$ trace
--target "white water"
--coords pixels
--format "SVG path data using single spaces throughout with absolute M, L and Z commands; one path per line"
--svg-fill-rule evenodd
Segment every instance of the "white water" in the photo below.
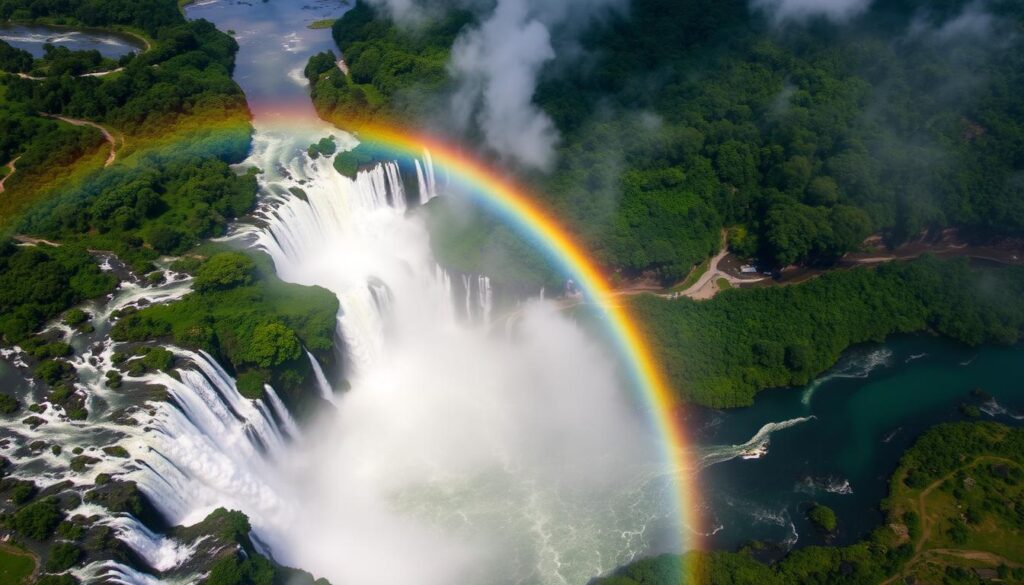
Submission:
M 700 468 L 704 468 L 740 457 L 750 459 L 759 458 L 767 454 L 771 436 L 774 433 L 812 420 L 817 417 L 811 416 L 791 419 L 779 422 L 771 422 L 763 425 L 751 439 L 744 443 L 736 445 L 713 446 L 702 449 L 698 456 L 698 464 Z
M 446 584 L 451 583 L 581 583 L 650 549 L 677 545 L 656 534 L 674 523 L 663 465 L 642 416 L 633 408 L 605 348 L 546 302 L 528 301 L 510 337 L 494 334 L 487 325 L 493 317 L 493 294 L 488 277 L 460 275 L 457 287 L 431 256 L 426 226 L 407 203 L 397 165 L 381 165 L 350 180 L 334 172 L 329 159 L 310 160 L 301 150 L 316 137 L 278 137 L 265 132 L 258 135 L 251 164 L 274 171 L 263 176 L 265 192 L 277 194 L 263 211 L 266 227 L 249 231 L 286 281 L 325 287 L 337 295 L 351 391 L 339 394 L 323 385 L 327 378 L 317 374 L 322 395 L 335 397 L 337 412 L 326 412 L 279 474 L 290 478 L 272 507 L 259 500 L 240 504 L 277 559 L 339 582 Z M 438 194 L 429 156 L 417 164 L 421 202 Z M 305 199 L 287 196 L 289 186 L 304 190 Z
M 643 554 L 679 547 L 671 478 L 642 416 L 619 383 L 613 355 L 548 302 L 525 301 L 515 317 L 498 327 L 491 280 L 484 275 L 450 275 L 431 257 L 425 225 L 405 201 L 397 167 L 382 166 L 351 181 L 335 173 L 328 160 L 309 161 L 302 147 L 318 137 L 281 137 L 261 132 L 252 162 L 267 170 L 263 178 L 265 227 L 242 230 L 268 251 L 284 279 L 327 287 L 340 298 L 339 332 L 344 341 L 350 390 L 336 389 L 310 354 L 319 394 L 335 402 L 312 427 L 300 429 L 269 385 L 263 400 L 251 401 L 239 395 L 233 379 L 208 355 L 174 348 L 180 379 L 160 372 L 126 380 L 126 388 L 110 389 L 103 382 L 118 344 L 76 335 L 78 356 L 73 359 L 91 413 L 88 422 L 67 421 L 53 405 L 39 416 L 47 423 L 34 430 L 18 424 L 15 440 L 0 448 L 22 474 L 45 486 L 69 479 L 79 486 L 90 486 L 101 472 L 135 482 L 171 524 L 195 524 L 217 507 L 241 510 L 250 517 L 256 536 L 280 562 L 309 570 L 336 583 L 579 583 Z M 179 575 L 195 547 L 155 534 L 129 515 L 115 516 L 91 503 L 75 511 L 107 525 L 154 570 L 172 572 L 163 582 L 193 583 L 195 576 Z M 87 306 L 98 327 L 107 328 L 113 309 L 145 302 L 168 302 L 188 293 L 187 278 L 155 287 L 127 284 L 106 302 Z M 76 572 L 83 580 L 145 585 L 162 580 L 118 563 L 96 563 Z M 48 451 L 13 458 L 14 447 L 37 440 L 64 446 L 61 456 Z M 79 474 L 66 470 L 75 445 L 99 461 Z M 138 383 L 163 388 L 170 400 L 139 405 Z M 105 454 L 100 447 L 116 444 L 128 450 L 127 460 Z M 425 182 L 435 180 L 428 157 L 420 162 Z M 290 195 L 288 188 L 302 186 L 309 202 Z
M 809 406 L 814 394 L 823 384 L 831 380 L 841 378 L 853 378 L 862 379 L 866 378 L 877 368 L 890 365 L 893 353 L 889 348 L 882 348 L 870 352 L 866 354 L 844 359 L 842 363 L 835 367 L 826 375 L 813 381 L 804 391 L 800 400 L 805 406 Z M 923 356 L 914 356 L 914 359 L 918 359 Z
M 340 583 L 406 584 L 579 583 L 641 555 L 679 547 L 670 476 L 644 420 L 622 387 L 609 351 L 547 302 L 526 300 L 515 321 L 497 328 L 491 280 L 483 275 L 458 275 L 455 280 L 432 259 L 425 224 L 407 204 L 397 165 L 383 165 L 351 181 L 334 172 L 329 160 L 310 161 L 303 153 L 308 138 L 259 133 L 251 162 L 267 170 L 263 178 L 265 227 L 243 230 L 273 257 L 278 273 L 287 280 L 326 287 L 340 299 L 339 330 L 345 344 L 350 391 L 335 390 L 313 356 L 309 354 L 320 395 L 335 403 L 311 429 L 300 429 L 271 386 L 259 402 L 242 398 L 230 376 L 208 355 L 174 348 L 180 380 L 161 372 L 127 380 L 163 387 L 171 398 L 128 410 L 129 425 L 106 419 L 111 407 L 132 405 L 123 392 L 105 387 L 102 374 L 113 368 L 114 343 L 80 349 L 74 361 L 91 414 L 89 422 L 69 422 L 52 406 L 40 416 L 48 422 L 36 430 L 18 427 L 18 442 L 42 439 L 67 447 L 82 445 L 100 461 L 83 473 L 56 472 L 32 475 L 41 487 L 69 478 L 79 485 L 90 485 L 101 472 L 134 481 L 171 524 L 193 524 L 220 506 L 248 514 L 257 537 L 278 560 Z M 181 543 L 154 533 L 128 515 L 114 517 L 91 505 L 81 512 L 98 516 L 154 570 L 175 572 L 194 552 L 196 543 Z M 169 302 L 189 292 L 186 278 L 155 287 L 127 284 L 107 302 L 89 307 L 98 326 L 107 324 L 114 309 L 142 302 Z M 143 585 L 161 582 L 195 582 L 194 575 L 162 580 L 115 562 L 93 564 L 75 573 L 84 580 Z M 421 198 L 439 197 L 429 152 L 420 163 Z M 65 469 L 71 455 L 45 452 L 14 463 Z M 97 446 L 117 443 L 130 453 L 128 460 L 105 455 Z M 309 201 L 289 195 L 288 187 L 302 187 Z

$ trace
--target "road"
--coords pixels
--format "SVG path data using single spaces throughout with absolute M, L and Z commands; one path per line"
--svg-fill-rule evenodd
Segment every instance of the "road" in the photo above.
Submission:
M 5 185 L 6 180 L 13 176 L 16 170 L 16 164 L 20 157 L 19 156 L 9 162 L 6 166 L 9 170 L 8 174 L 3 177 L 0 181 L 0 193 L 4 193 L 5 189 L 4 183 Z

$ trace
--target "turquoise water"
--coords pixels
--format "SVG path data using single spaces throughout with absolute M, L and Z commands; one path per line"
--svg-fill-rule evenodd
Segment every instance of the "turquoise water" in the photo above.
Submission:
M 833 370 L 809 388 L 778 389 L 763 392 L 751 408 L 697 413 L 698 442 L 703 445 L 744 444 L 767 423 L 813 417 L 771 434 L 766 453 L 756 459 L 737 458 L 705 468 L 700 477 L 705 500 L 706 530 L 717 532 L 706 541 L 712 548 L 733 549 L 754 538 L 782 544 L 783 548 L 827 542 L 804 517 L 811 502 L 821 502 L 835 509 L 841 525 L 838 534 L 828 542 L 839 544 L 855 542 L 877 526 L 883 520 L 877 504 L 887 495 L 887 481 L 901 454 L 925 429 L 942 422 L 967 419 L 960 406 L 968 403 L 983 409 L 982 419 L 1024 425 L 1024 347 L 970 349 L 927 337 L 904 337 L 879 345 L 859 347 L 848 353 Z M 995 401 L 971 391 L 979 387 Z
M 17 48 L 27 51 L 37 58 L 43 56 L 45 44 L 63 46 L 74 51 L 97 50 L 105 57 L 115 59 L 132 52 L 140 53 L 143 48 L 138 40 L 126 35 L 119 35 L 107 32 L 86 30 L 76 30 L 38 25 L 22 25 L 0 24 L 0 39 Z

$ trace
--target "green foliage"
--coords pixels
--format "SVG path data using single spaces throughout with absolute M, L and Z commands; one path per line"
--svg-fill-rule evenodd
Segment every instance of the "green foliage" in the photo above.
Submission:
M 333 136 L 322 138 L 316 143 L 309 146 L 307 151 L 309 156 L 312 158 L 316 158 L 321 155 L 328 156 L 335 154 L 337 147 L 335 142 Z
M 423 98 L 448 85 L 447 67 L 451 45 L 457 34 L 471 20 L 469 11 L 455 10 L 436 21 L 426 23 L 414 31 L 397 27 L 367 2 L 360 0 L 332 26 L 332 35 L 344 54 L 350 75 L 344 75 L 335 65 L 334 53 L 322 53 L 313 57 L 304 72 L 311 82 L 313 99 L 322 115 L 350 126 L 357 125 L 364 120 L 387 118 L 395 120 L 410 119 L 428 114 L 435 102 Z
M 79 582 L 77 578 L 69 574 L 61 574 L 59 575 L 43 575 L 38 578 L 35 585 L 78 585 Z
M 11 550 L 6 548 L 0 548 L 0 582 L 7 583 L 14 585 L 28 585 L 29 579 L 35 568 L 35 563 L 33 558 L 27 553 L 15 550 Z
M 252 283 L 255 266 L 252 260 L 243 254 L 235 252 L 226 252 L 214 255 L 201 265 L 196 274 L 193 289 L 200 292 L 227 289 L 239 286 L 248 285 Z
M 649 273 L 672 282 L 715 248 L 720 227 L 742 224 L 748 233 L 737 250 L 777 264 L 827 263 L 860 246 L 866 235 L 879 231 L 893 244 L 928 230 L 955 227 L 978 238 L 1024 234 L 1024 163 L 1017 154 L 1024 124 L 1015 96 L 1024 91 L 1024 39 L 1014 34 L 1024 20 L 1020 3 L 994 2 L 986 7 L 996 37 L 1009 39 L 1006 45 L 970 42 L 969 34 L 936 42 L 936 33 L 970 8 L 965 0 L 937 3 L 919 0 L 874 3 L 864 16 L 844 25 L 787 26 L 783 34 L 743 0 L 633 0 L 628 11 L 598 19 L 580 39 L 590 59 L 581 67 L 577 51 L 564 51 L 545 65 L 533 102 L 555 122 L 560 138 L 552 171 L 543 174 L 522 170 L 521 177 L 606 265 L 630 275 Z M 367 2 L 360 2 L 334 25 L 335 38 L 352 72 L 347 78 L 333 66 L 333 55 L 317 56 L 308 68 L 318 112 L 344 125 L 370 116 L 427 120 L 452 86 L 442 66 L 457 32 L 473 21 L 452 9 L 415 31 L 396 25 Z M 481 128 L 469 129 L 468 141 L 480 141 Z M 352 161 L 338 161 L 344 172 L 352 172 Z
M 29 52 L 15 48 L 5 41 L 0 40 L 0 71 L 15 73 L 22 73 L 27 72 L 32 68 L 33 58 Z
M 0 414 L 9 415 L 17 412 L 20 407 L 20 402 L 15 398 L 7 394 L 0 394 Z
M 82 555 L 82 550 L 73 544 L 62 542 L 53 545 L 50 549 L 47 561 L 45 567 L 47 571 L 54 573 L 59 573 L 65 571 L 73 566 L 78 562 Z
M 27 505 L 18 510 L 11 518 L 9 522 L 10 526 L 22 536 L 36 540 L 44 540 L 50 537 L 54 530 L 64 517 L 55 498 L 50 497 L 42 499 Z
M 33 372 L 36 377 L 51 385 L 55 384 L 62 379 L 73 375 L 75 371 L 73 367 L 70 363 L 64 360 L 46 360 L 37 365 Z
M 213 254 L 198 270 L 196 280 L 205 284 L 176 303 L 157 305 L 121 315 L 110 333 L 114 339 L 124 341 L 144 341 L 170 335 L 176 345 L 207 351 L 230 365 L 234 372 L 241 375 L 250 370 L 270 370 L 275 388 L 289 392 L 298 388 L 310 373 L 302 351 L 303 346 L 314 353 L 332 348 L 338 305 L 337 297 L 324 289 L 284 283 L 277 278 L 265 257 L 258 257 L 258 262 L 236 253 Z M 255 376 L 247 376 L 242 383 L 251 396 L 263 390 L 254 386 Z
M 80 325 L 90 319 L 90 315 L 80 308 L 72 308 L 64 314 L 64 322 L 68 325 L 74 327 Z
M 376 158 L 367 148 L 360 144 L 355 149 L 338 154 L 335 158 L 333 164 L 334 168 L 341 174 L 350 178 L 354 178 L 361 167 L 368 165 L 374 162 Z
M 0 243 L 0 335 L 10 343 L 22 340 L 39 328 L 44 322 L 83 300 L 106 294 L 113 290 L 117 281 L 116 277 L 100 271 L 87 252 L 80 248 L 69 246 L 57 248 L 46 246 L 16 246 L 8 241 Z
M 266 558 L 258 554 L 241 560 L 233 556 L 222 559 L 213 566 L 205 582 L 206 585 L 273 585 L 275 572 L 274 565 Z
M 236 380 L 236 386 L 239 392 L 243 397 L 254 400 L 262 398 L 264 394 L 264 386 L 267 382 L 265 374 L 259 371 L 254 370 L 245 372 L 239 375 Z
M 128 22 L 151 33 L 153 47 L 138 57 L 121 61 L 123 71 L 103 77 L 76 77 L 72 74 L 93 65 L 80 60 L 87 54 L 55 49 L 46 66 L 48 75 L 42 82 L 5 76 L 0 81 L 0 158 L 5 162 L 20 155 L 17 174 L 5 185 L 8 189 L 0 205 L 0 227 L 55 237 L 89 234 L 90 227 L 103 235 L 112 230 L 143 238 L 160 253 L 172 253 L 224 227 L 223 215 L 229 219 L 252 207 L 253 182 L 235 177 L 226 164 L 243 160 L 249 144 L 248 114 L 242 93 L 230 78 L 237 43 L 204 20 L 188 21 L 166 0 L 122 4 L 111 25 Z M 112 167 L 82 176 L 67 174 L 91 159 L 85 155 L 98 152 L 105 140 L 96 129 L 41 117 L 40 112 L 97 122 L 110 129 L 118 146 L 118 160 Z M 110 14 L 102 8 L 85 15 L 64 1 L 33 3 L 32 12 L 70 21 L 91 22 Z M 172 149 L 125 149 L 187 129 L 192 130 Z M 147 10 L 154 4 L 172 9 L 156 24 Z M 16 0 L 6 0 L 0 8 L 7 13 Z M 31 217 L 15 221 L 28 211 Z
M 826 505 L 816 504 L 808 511 L 808 517 L 817 527 L 826 532 L 832 533 L 836 531 L 838 525 L 836 516 L 834 511 Z
M 103 448 L 104 453 L 110 456 L 120 458 L 129 458 L 130 456 L 129 452 L 123 447 L 119 445 L 114 445 L 112 446 L 108 446 Z
M 430 242 L 433 255 L 440 263 L 448 268 L 469 274 L 487 274 L 496 282 L 514 285 L 523 285 L 535 291 L 546 285 L 553 289 L 564 284 L 560 275 L 553 270 L 549 262 L 531 245 L 499 221 L 475 208 L 461 204 L 457 199 L 442 196 L 434 198 L 419 211 L 423 214 L 431 235 Z
M 632 310 L 644 325 L 680 394 L 688 400 L 718 408 L 751 404 L 755 392 L 764 388 L 806 384 L 816 375 L 832 366 L 844 350 L 858 343 L 881 341 L 893 333 L 933 332 L 971 346 L 986 343 L 1013 343 L 1019 338 L 1024 322 L 1024 269 L 971 269 L 966 262 L 925 257 L 911 262 L 831 272 L 809 282 L 793 286 L 725 291 L 708 301 L 668 300 L 642 295 L 631 299 Z

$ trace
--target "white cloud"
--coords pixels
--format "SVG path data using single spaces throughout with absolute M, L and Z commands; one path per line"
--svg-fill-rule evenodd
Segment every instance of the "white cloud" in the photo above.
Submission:
M 835 22 L 843 22 L 864 12 L 871 4 L 873 0 L 751 0 L 752 9 L 768 12 L 773 20 L 777 23 L 792 21 L 801 22 L 813 17 L 824 17 Z

